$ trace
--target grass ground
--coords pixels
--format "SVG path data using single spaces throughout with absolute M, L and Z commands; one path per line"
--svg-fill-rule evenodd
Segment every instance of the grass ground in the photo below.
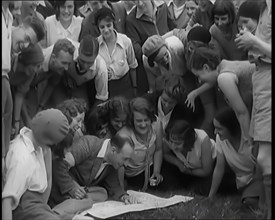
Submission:
M 174 195 L 181 195 L 194 197 L 194 199 L 185 203 L 180 203 L 169 207 L 138 212 L 127 213 L 109 219 L 181 219 L 262 219 L 263 213 L 258 210 L 252 210 L 241 205 L 241 195 L 232 185 L 232 179 L 234 184 L 234 178 L 228 174 L 229 180 L 225 178 L 222 182 L 223 186 L 215 198 L 211 201 L 205 197 L 198 195 L 194 193 L 194 184 L 183 184 L 183 181 L 187 183 L 186 177 L 183 179 L 178 178 L 179 173 L 175 173 L 175 170 L 168 170 L 169 176 L 164 177 L 169 182 L 169 186 L 165 185 L 164 183 L 157 188 L 149 188 L 147 192 L 160 197 L 168 198 Z

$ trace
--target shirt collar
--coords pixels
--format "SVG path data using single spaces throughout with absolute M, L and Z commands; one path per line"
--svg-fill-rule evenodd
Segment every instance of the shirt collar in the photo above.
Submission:
M 67 29 L 64 29 L 68 32 L 72 35 L 74 30 L 76 26 L 76 21 L 75 21 L 76 19 L 74 15 L 73 15 L 71 24 L 70 25 Z M 58 23 L 57 34 L 61 34 L 62 32 L 62 28 L 63 30 L 64 28 L 59 20 L 57 23 Z
M 114 30 L 116 37 L 116 44 L 120 45 L 123 49 L 124 47 L 124 43 L 121 37 L 118 36 L 118 32 L 115 30 Z M 105 40 L 104 42 L 103 38 L 101 34 L 98 38 L 99 46 L 102 46 L 100 45 L 105 44 Z
M 20 130 L 19 134 L 21 138 L 22 138 L 25 143 L 26 147 L 30 153 L 35 152 L 38 150 L 42 149 L 41 148 L 40 145 L 36 150 L 34 147 L 33 143 L 30 138 L 25 134 L 30 133 L 31 133 L 32 136 L 33 134 L 32 130 L 26 127 L 24 127 Z
M 100 150 L 98 153 L 97 157 L 100 158 L 104 158 L 105 154 L 106 154 L 108 145 L 110 141 L 110 139 L 106 139 L 106 141 L 105 139 Z

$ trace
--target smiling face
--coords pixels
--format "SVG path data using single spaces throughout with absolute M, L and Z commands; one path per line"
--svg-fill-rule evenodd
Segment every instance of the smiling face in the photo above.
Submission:
M 25 49 L 31 45 L 33 45 L 37 43 L 38 41 L 37 36 L 35 32 L 32 27 L 28 26 L 21 25 L 18 27 L 13 29 L 12 32 L 12 48 L 13 52 L 18 53 L 24 49 Z
M 134 128 L 137 134 L 141 135 L 145 135 L 149 133 L 150 130 L 151 122 L 150 118 L 146 115 L 136 111 L 134 111 L 133 114 L 134 118 L 133 116 L 134 124 Z
M 65 71 L 67 71 L 69 67 L 69 66 L 73 60 L 73 55 L 72 55 L 68 52 L 62 50 L 60 51 L 59 51 L 57 55 L 53 54 L 52 53 L 53 65 L 54 63 L 52 70 L 60 75 L 63 75 Z
M 98 24 L 99 30 L 101 34 L 104 39 L 108 39 L 114 34 L 114 30 L 113 21 L 110 19 L 102 19 Z
M 60 8 L 59 17 L 60 21 L 64 21 L 66 22 L 71 21 L 74 13 L 74 1 L 66 1 L 64 5 L 60 6 Z
M 110 123 L 111 125 L 115 130 L 116 131 L 120 130 L 125 124 L 126 126 L 127 114 L 123 113 L 118 114 L 115 118 L 114 118 L 110 120 Z

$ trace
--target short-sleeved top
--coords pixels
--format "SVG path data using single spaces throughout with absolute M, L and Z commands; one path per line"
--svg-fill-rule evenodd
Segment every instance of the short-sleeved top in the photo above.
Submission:
M 110 55 L 107 45 L 104 40 L 102 36 L 102 35 L 98 37 L 99 45 L 99 53 L 101 56 L 105 61 L 107 65 L 107 67 L 109 67 L 114 71 L 114 75 L 111 78 L 111 80 L 114 80 L 122 78 L 129 70 L 130 68 L 133 69 L 137 68 L 138 64 L 135 55 L 131 40 L 125 34 L 117 33 L 115 30 L 116 38 L 117 36 L 115 48 Z
M 261 13 L 255 35 L 257 37 L 263 41 L 271 45 L 272 35 L 272 29 L 271 12 L 269 15 L 268 11 L 268 7 L 266 7 L 266 9 Z M 258 50 L 260 49 L 254 49 L 254 48 L 248 52 L 248 57 L 251 62 L 257 61 L 259 59 L 265 62 L 266 63 L 272 63 L 272 59 L 268 57 L 260 51 Z
M 240 95 L 242 99 L 251 114 L 253 102 L 252 89 L 252 74 L 254 73 L 255 69 L 256 68 L 254 64 L 249 63 L 249 61 L 236 61 L 222 60 L 218 67 L 219 76 L 223 73 L 227 72 L 235 74 L 235 81 L 237 85 Z
M 28 127 L 23 127 L 20 131 L 19 135 L 15 139 L 10 142 L 10 147 L 6 157 L 6 168 L 7 166 L 6 182 L 4 188 L 2 192 L 2 199 L 4 198 L 11 197 L 13 200 L 12 206 L 12 210 L 16 209 L 24 192 L 28 190 L 31 191 L 42 193 L 47 189 L 48 184 L 47 179 L 47 175 L 44 158 L 43 151 L 41 147 L 35 149 L 33 144 L 27 133 L 33 133 Z
M 202 146 L 203 142 L 208 135 L 207 134 L 204 130 L 199 129 L 195 129 L 196 137 L 192 150 L 187 153 L 186 158 L 182 153 L 178 152 L 177 152 L 172 149 L 171 148 L 172 151 L 182 163 L 186 164 L 184 165 L 191 169 L 197 169 L 202 167 Z M 216 156 L 215 141 L 211 139 L 210 140 L 211 144 L 212 158 L 213 160 Z
M 60 22 L 60 21 L 57 20 L 55 15 L 53 15 L 45 19 L 46 30 L 47 38 L 47 44 L 46 46 L 48 47 L 54 44 L 58 39 L 67 38 L 68 38 L 74 41 L 78 41 L 80 32 L 81 30 L 81 25 L 83 18 L 79 16 L 78 17 L 74 16 L 72 17 L 72 21 L 70 25 L 67 29 L 64 29 L 64 28 Z
M 148 159 L 148 162 L 150 165 L 153 164 L 153 156 L 156 149 L 156 125 L 154 122 L 152 125 L 151 135 L 149 135 L 147 143 L 141 143 L 137 138 L 134 132 L 131 128 L 125 127 L 119 131 L 121 134 L 125 135 L 130 138 L 134 143 L 134 153 L 127 166 L 125 169 L 125 172 L 126 176 L 131 177 L 136 176 L 145 171 L 147 164 L 146 160 Z
M 252 151 L 252 147 L 249 146 L 247 141 L 245 141 L 242 137 L 241 142 L 238 151 L 235 150 L 235 149 L 227 139 L 226 139 L 222 141 L 219 136 L 218 134 L 216 137 L 216 145 L 217 153 L 223 154 L 227 162 L 236 175 L 236 180 L 237 188 L 240 188 L 249 184 L 253 177 L 254 171 L 254 169 L 256 165 L 256 158 L 253 156 Z
M 8 8 L 7 11 L 7 17 L 6 19 L 2 7 L 2 76 L 4 76 L 8 77 L 8 72 L 10 71 L 11 67 L 11 56 L 12 38 L 12 28 L 13 18 L 11 13 Z
M 210 33 L 212 37 L 210 44 L 214 41 L 214 43 L 217 42 L 219 51 L 223 59 L 232 60 L 247 60 L 247 52 L 242 49 L 238 49 L 236 44 L 235 41 L 236 35 L 238 32 L 237 26 L 234 22 L 234 24 L 232 24 L 232 31 L 231 36 L 226 36 L 226 34 L 220 30 L 216 24 L 213 24 L 209 30 Z

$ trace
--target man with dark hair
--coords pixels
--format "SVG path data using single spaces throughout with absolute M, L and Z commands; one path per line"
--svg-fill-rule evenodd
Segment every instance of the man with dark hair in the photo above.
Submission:
M 54 185 L 58 187 L 52 189 L 51 198 L 51 202 L 61 203 L 67 198 L 69 197 L 77 199 L 84 199 L 89 191 L 89 187 L 100 186 L 104 187 L 107 190 L 109 198 L 116 200 L 123 201 L 127 204 L 137 202 L 135 198 L 128 195 L 119 183 L 118 174 L 118 169 L 127 164 L 128 160 L 131 158 L 134 151 L 134 143 L 128 138 L 118 134 L 117 134 L 110 139 L 100 139 L 95 136 L 87 135 L 80 138 L 74 143 L 69 151 L 65 154 L 65 158 L 56 162 L 53 166 L 53 173 Z

